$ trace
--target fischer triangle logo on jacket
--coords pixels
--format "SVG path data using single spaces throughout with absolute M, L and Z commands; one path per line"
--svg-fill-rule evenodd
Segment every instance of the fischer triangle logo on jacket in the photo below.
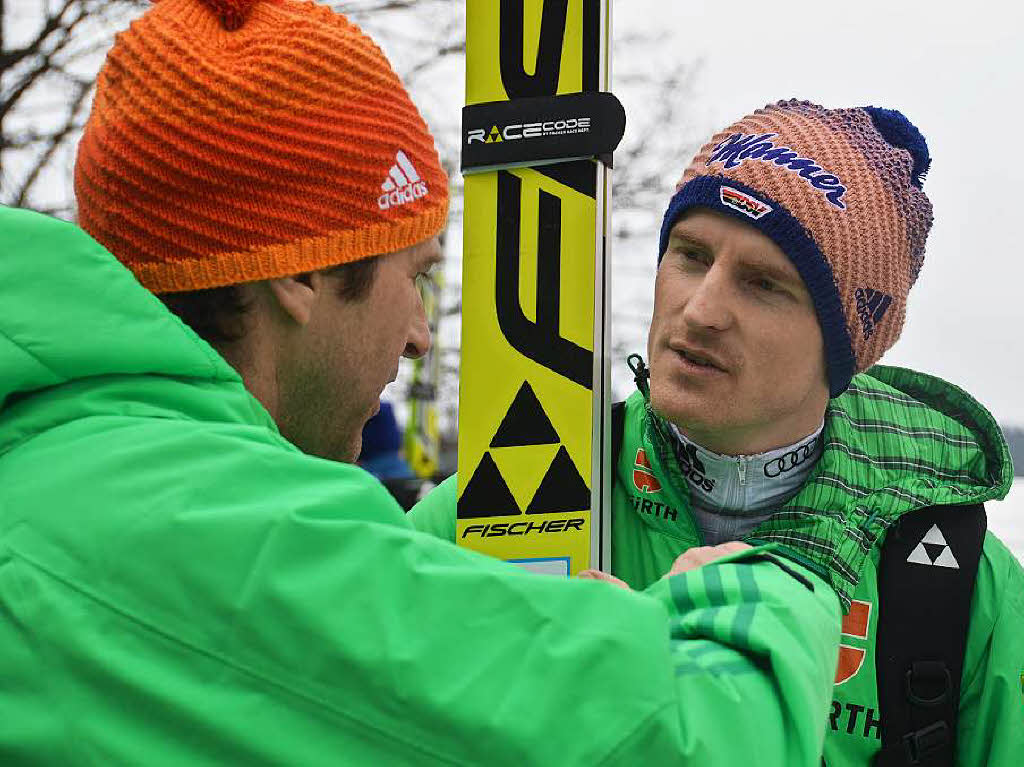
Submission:
M 955 569 L 959 569 L 959 564 L 946 540 L 937 524 L 932 526 L 907 558 L 907 562 L 931 566 L 944 567 Z

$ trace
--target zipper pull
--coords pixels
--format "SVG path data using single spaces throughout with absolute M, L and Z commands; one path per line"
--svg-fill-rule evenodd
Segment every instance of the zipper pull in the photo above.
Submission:
M 743 486 L 745 485 L 746 468 L 742 458 L 737 458 L 737 465 L 740 485 Z
M 638 389 L 643 395 L 645 400 L 649 400 L 650 396 L 648 381 L 650 374 L 641 356 L 637 354 L 631 354 L 627 359 L 627 363 L 634 375 L 634 382 Z

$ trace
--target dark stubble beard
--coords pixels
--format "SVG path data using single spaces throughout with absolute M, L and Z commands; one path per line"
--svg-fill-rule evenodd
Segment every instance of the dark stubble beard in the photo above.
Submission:
M 280 403 L 277 426 L 283 436 L 306 454 L 342 463 L 354 463 L 359 456 L 362 442 L 362 429 L 370 414 L 355 411 L 355 404 L 344 389 L 338 391 L 331 387 L 331 378 L 322 359 L 311 365 L 303 366 L 303 370 L 293 369 L 279 378 Z

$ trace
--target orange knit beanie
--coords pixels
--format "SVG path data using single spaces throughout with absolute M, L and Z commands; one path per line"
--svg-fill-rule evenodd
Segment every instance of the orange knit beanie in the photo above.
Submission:
M 435 236 L 445 224 L 448 202 L 447 178 L 427 127 L 381 50 L 351 22 L 328 8 L 295 0 L 161 0 L 117 38 L 97 81 L 95 101 L 78 150 L 74 179 L 81 226 L 131 269 L 142 284 L 156 293 L 210 288 L 313 271 L 401 249 Z

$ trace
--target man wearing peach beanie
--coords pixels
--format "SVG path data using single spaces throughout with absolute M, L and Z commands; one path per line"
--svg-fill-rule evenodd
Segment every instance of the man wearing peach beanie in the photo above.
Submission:
M 826 728 L 824 760 L 831 767 L 919 765 L 1014 765 L 1024 760 L 1024 643 L 1024 570 L 986 526 L 983 503 L 1004 497 L 1014 476 L 1007 445 L 992 415 L 961 388 L 924 373 L 876 363 L 901 335 L 910 291 L 923 267 L 933 208 L 924 190 L 930 159 L 924 135 L 900 112 L 875 106 L 829 109 L 806 101 L 786 100 L 753 111 L 714 135 L 689 163 L 667 206 L 661 231 L 646 363 L 631 356 L 637 391 L 613 409 L 612 575 L 634 589 L 646 589 L 682 552 L 733 540 L 778 543 L 831 581 L 844 606 L 840 655 Z M 414 527 L 449 539 L 455 536 L 454 486 L 449 480 L 410 513 Z

